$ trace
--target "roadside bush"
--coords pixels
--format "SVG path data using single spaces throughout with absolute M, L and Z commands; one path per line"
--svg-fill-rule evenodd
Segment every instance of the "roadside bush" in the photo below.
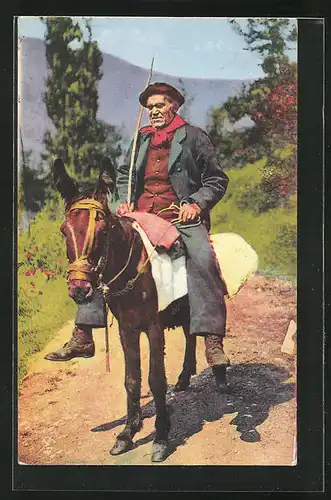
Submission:
M 225 196 L 211 212 L 211 232 L 234 232 L 241 236 L 257 251 L 259 258 L 259 270 L 261 273 L 296 280 L 297 253 L 296 246 L 296 212 L 297 200 L 296 195 L 292 195 L 285 206 L 274 208 L 261 212 L 254 207 L 254 200 L 249 200 L 247 193 L 261 181 L 261 168 L 265 159 L 253 164 L 248 164 L 242 169 L 231 169 L 226 172 L 229 178 L 229 185 Z M 247 196 L 247 205 L 241 202 Z

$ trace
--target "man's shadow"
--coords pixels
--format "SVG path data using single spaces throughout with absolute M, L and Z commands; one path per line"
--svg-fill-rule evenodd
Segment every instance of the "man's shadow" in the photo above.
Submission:
M 169 387 L 167 398 L 171 416 L 171 430 L 169 436 L 169 454 L 173 453 L 178 446 L 184 445 L 187 439 L 202 430 L 204 423 L 220 420 L 225 414 L 238 413 L 229 424 L 235 425 L 243 441 L 254 443 L 260 441 L 260 435 L 256 427 L 264 422 L 268 417 L 270 408 L 277 405 L 295 398 L 295 383 L 284 383 L 292 376 L 288 371 L 272 364 L 239 364 L 228 367 L 227 376 L 230 390 L 229 394 L 219 394 L 216 389 L 213 376 L 209 368 L 200 373 L 198 377 L 193 377 L 188 392 L 173 393 L 173 388 Z M 92 432 L 97 432 L 110 430 L 125 423 L 125 416 L 114 421 L 106 423 L 92 429 Z M 142 418 L 149 418 L 155 416 L 155 409 L 154 400 L 142 407 Z M 154 432 L 135 442 L 135 448 L 153 440 Z

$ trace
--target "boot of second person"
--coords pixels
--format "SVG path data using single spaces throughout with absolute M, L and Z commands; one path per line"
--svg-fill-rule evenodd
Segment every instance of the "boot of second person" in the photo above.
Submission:
M 52 361 L 67 361 L 72 359 L 76 357 L 82 357 L 86 358 L 93 357 L 95 353 L 95 346 L 92 335 L 92 328 L 88 327 L 81 327 L 75 326 L 73 331 L 72 336 L 69 341 L 65 343 L 62 347 L 55 351 L 47 354 L 44 359 Z

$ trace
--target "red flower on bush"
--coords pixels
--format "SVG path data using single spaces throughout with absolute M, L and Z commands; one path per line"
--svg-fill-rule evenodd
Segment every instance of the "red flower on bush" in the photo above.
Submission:
M 25 274 L 26 276 L 30 276 L 31 274 L 31 272 L 30 271 L 26 271 Z
M 42 274 L 44 272 L 44 268 L 42 267 L 40 267 L 39 270 Z
M 31 256 L 30 252 L 28 252 L 26 253 L 26 257 L 29 261 L 31 257 Z
M 44 274 L 47 276 L 48 280 L 51 276 L 52 277 L 56 275 L 56 272 L 47 270 L 45 272 L 44 270 Z
M 34 287 L 35 285 L 35 283 L 34 282 L 30 282 L 30 285 Z
M 39 250 L 37 246 L 34 248 L 35 253 L 37 253 Z

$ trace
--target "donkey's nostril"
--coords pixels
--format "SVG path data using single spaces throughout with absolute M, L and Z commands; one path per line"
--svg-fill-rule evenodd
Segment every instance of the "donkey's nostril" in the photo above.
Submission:
M 75 289 L 69 288 L 69 295 L 76 303 L 80 304 L 87 300 L 90 296 L 91 295 L 90 290 L 89 288 L 73 288 Z
M 78 303 L 82 303 L 86 300 L 88 291 L 87 289 L 78 288 L 80 289 L 76 289 L 74 293 L 74 300 Z

